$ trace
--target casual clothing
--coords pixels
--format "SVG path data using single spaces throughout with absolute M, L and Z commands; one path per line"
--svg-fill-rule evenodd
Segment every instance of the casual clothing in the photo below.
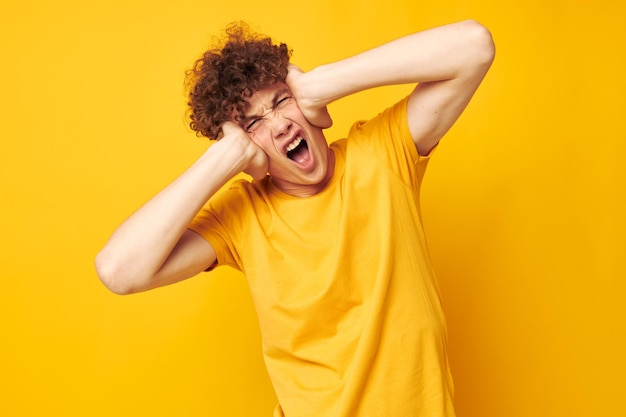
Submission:
M 265 362 L 279 401 L 274 416 L 301 417 L 454 417 L 452 401 L 453 388 L 447 362 L 445 322 L 424 236 L 419 205 L 419 189 L 429 157 L 418 156 L 408 128 L 406 98 L 370 121 L 355 123 L 347 138 L 330 144 L 336 158 L 333 178 L 321 193 L 307 198 L 289 196 L 276 188 L 269 178 L 256 182 L 238 181 L 214 197 L 198 215 L 190 228 L 206 238 L 216 251 L 219 265 L 229 265 L 242 271 L 247 277 L 259 319 Z

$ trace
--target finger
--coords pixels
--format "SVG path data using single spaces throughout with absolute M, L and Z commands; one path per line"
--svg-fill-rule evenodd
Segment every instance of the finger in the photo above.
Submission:
M 231 121 L 227 121 L 223 123 L 221 127 L 223 135 L 221 136 L 224 136 L 242 131 L 242 130 L 238 125 Z
M 245 132 L 240 126 L 235 123 L 231 121 L 226 121 L 221 124 L 221 129 L 217 138 L 217 140 L 221 140 L 223 138 L 228 135 L 240 134 Z
M 294 94 L 297 94 L 297 87 L 294 83 L 294 78 L 298 79 L 297 78 L 305 72 L 299 67 L 295 65 L 290 63 L 287 68 L 288 70 L 287 75 L 285 81 Z
M 288 69 L 288 73 L 292 71 L 303 73 L 304 71 L 298 66 L 294 64 L 290 63 L 289 62 L 287 69 Z
M 326 129 L 331 127 L 333 123 L 332 118 L 329 113 L 326 107 L 320 107 L 322 108 L 310 109 L 303 113 L 306 119 L 313 125 L 323 129 Z

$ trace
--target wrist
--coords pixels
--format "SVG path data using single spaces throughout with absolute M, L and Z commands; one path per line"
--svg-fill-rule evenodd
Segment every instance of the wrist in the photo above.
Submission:
M 247 144 L 233 135 L 227 135 L 213 143 L 206 152 L 204 156 L 207 161 L 207 165 L 211 166 L 214 171 L 218 171 L 229 177 L 235 176 L 244 170 L 250 158 L 247 149 Z

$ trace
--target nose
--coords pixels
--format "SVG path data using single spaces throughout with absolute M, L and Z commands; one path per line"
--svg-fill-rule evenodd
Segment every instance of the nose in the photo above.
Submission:
M 292 123 L 289 119 L 285 118 L 281 113 L 276 112 L 271 119 L 271 127 L 274 138 L 279 138 L 284 135 L 288 133 Z

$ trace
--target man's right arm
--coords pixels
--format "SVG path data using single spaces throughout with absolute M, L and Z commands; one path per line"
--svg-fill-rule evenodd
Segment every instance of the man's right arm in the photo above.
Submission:
M 95 260 L 98 275 L 107 288 L 120 295 L 138 292 L 174 283 L 193 276 L 209 267 L 216 259 L 216 252 L 205 239 L 186 228 L 206 202 L 230 179 L 240 172 L 245 172 L 256 178 L 262 178 L 267 172 L 267 157 L 249 138 L 245 132 L 233 123 L 227 122 L 223 126 L 224 136 L 213 145 L 185 172 L 167 187 L 149 201 L 117 228 Z

